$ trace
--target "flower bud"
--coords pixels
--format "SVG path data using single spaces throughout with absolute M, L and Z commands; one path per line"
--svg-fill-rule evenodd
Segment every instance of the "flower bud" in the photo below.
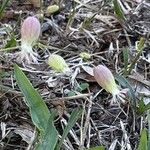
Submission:
M 40 34 L 41 27 L 40 23 L 37 18 L 33 17 L 27 17 L 24 21 L 21 28 L 21 40 L 22 44 L 27 43 L 25 44 L 31 45 L 33 46 L 38 39 Z
M 83 59 L 90 59 L 91 57 L 92 56 L 88 53 L 86 52 L 82 52 L 78 55 Z
M 59 10 L 59 6 L 57 5 L 51 5 L 47 7 L 46 13 L 48 14 L 52 14 L 58 11 Z
M 94 71 L 94 76 L 99 85 L 108 92 L 112 94 L 113 95 L 118 95 L 120 92 L 115 82 L 114 76 L 113 75 L 110 70 L 106 67 L 102 65 L 98 65 L 98 66 L 94 68 L 93 73 Z
M 57 72 L 65 72 L 70 71 L 70 70 L 67 64 L 64 59 L 60 56 L 56 54 L 52 54 L 52 56 L 51 54 L 48 60 L 48 63 L 52 69 L 56 71 Z
M 24 58 L 28 61 L 29 64 L 30 62 L 31 61 L 36 62 L 36 57 L 37 55 L 34 51 L 33 53 L 32 47 L 34 46 L 38 39 L 40 34 L 41 28 L 40 22 L 39 22 L 37 18 L 33 17 L 27 17 L 24 21 L 21 28 L 21 56 L 22 54 L 21 59 L 25 59 Z

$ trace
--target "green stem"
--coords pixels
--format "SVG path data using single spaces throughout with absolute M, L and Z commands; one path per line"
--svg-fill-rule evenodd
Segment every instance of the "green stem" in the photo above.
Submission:
M 21 48 L 19 47 L 21 46 L 18 46 L 14 47 L 4 48 L 0 49 L 0 51 L 9 51 L 17 49 Z

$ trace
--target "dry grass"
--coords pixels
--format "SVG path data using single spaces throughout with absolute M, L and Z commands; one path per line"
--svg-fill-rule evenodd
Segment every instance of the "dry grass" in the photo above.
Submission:
M 88 66 L 92 67 L 100 64 L 104 64 L 111 69 L 114 74 L 117 73 L 123 75 L 124 68 L 123 53 L 125 47 L 129 50 L 129 65 L 137 54 L 136 47 L 136 42 L 140 40 L 140 37 L 144 37 L 146 40 L 143 52 L 142 53 L 130 75 L 127 75 L 126 78 L 131 85 L 135 95 L 137 104 L 144 94 L 144 102 L 150 102 L 150 52 L 149 45 L 150 17 L 148 12 L 150 8 L 150 3 L 144 1 L 140 3 L 128 0 L 120 2 L 126 17 L 125 22 L 119 22 L 114 13 L 113 6 L 110 0 L 91 0 L 73 1 L 63 0 L 58 3 L 61 8 L 59 12 L 49 16 L 45 15 L 41 20 L 42 26 L 42 32 L 39 43 L 35 48 L 39 55 L 39 64 L 34 64 L 28 65 L 22 62 L 17 61 L 15 53 L 19 51 L 18 46 L 9 48 L 3 48 L 14 34 L 18 44 L 20 38 L 20 22 L 29 15 L 38 15 L 41 13 L 39 8 L 36 8 L 28 3 L 22 1 L 23 3 L 13 0 L 6 9 L 4 16 L 0 23 L 0 87 L 0 114 L 1 130 L 0 147 L 5 150 L 18 149 L 30 149 L 33 139 L 36 135 L 35 129 L 31 121 L 29 111 L 23 100 L 22 94 L 20 93 L 13 75 L 13 63 L 18 63 L 22 70 L 26 73 L 33 85 L 40 93 L 50 109 L 55 109 L 60 113 L 55 123 L 57 128 L 61 133 L 74 107 L 81 107 L 84 109 L 82 117 L 71 131 L 68 137 L 65 141 L 62 149 L 67 150 L 80 150 L 100 145 L 104 145 L 109 150 L 135 150 L 137 147 L 141 129 L 147 126 L 147 119 L 146 114 L 139 115 L 134 107 L 130 97 L 127 98 L 125 104 L 110 105 L 111 96 L 99 86 L 91 75 L 86 72 L 84 66 Z M 72 71 L 71 77 L 60 73 L 56 73 L 47 65 L 47 59 L 50 53 L 56 53 L 62 56 L 67 62 Z M 78 55 L 82 52 L 87 52 L 92 55 L 89 60 L 85 61 Z M 45 1 L 40 9 L 45 10 L 48 4 L 57 4 L 57 1 Z M 83 83 L 89 83 L 85 91 L 76 89 Z M 72 91 L 77 95 L 71 96 Z

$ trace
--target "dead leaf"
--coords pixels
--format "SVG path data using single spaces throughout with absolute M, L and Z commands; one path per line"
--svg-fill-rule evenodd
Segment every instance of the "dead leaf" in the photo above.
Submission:
M 147 80 L 143 77 L 145 76 L 143 76 L 138 73 L 135 73 L 132 75 L 127 76 L 131 79 L 135 80 L 149 87 L 150 87 L 150 81 Z
M 32 6 L 39 8 L 41 6 L 42 0 L 29 0 L 30 3 L 34 5 Z
M 16 128 L 14 131 L 15 133 L 21 136 L 23 141 L 27 142 L 29 144 L 32 142 L 33 138 L 34 136 L 35 138 L 35 133 L 29 129 L 23 128 Z
M 59 81 L 57 79 L 53 79 L 51 76 L 46 82 L 48 85 L 48 87 L 56 87 L 57 84 L 58 86 Z
M 3 122 L 1 122 L 1 130 L 2 134 L 1 132 L 2 138 L 3 139 L 5 137 L 6 133 L 6 124 Z
M 92 76 L 86 73 L 82 72 L 83 73 L 78 74 L 77 78 L 80 79 L 81 79 L 87 82 L 96 82 L 95 78 L 93 77 L 95 76 Z
M 59 117 L 60 119 L 63 115 L 65 110 L 65 102 L 63 101 L 52 101 L 52 103 L 55 107 L 56 105 L 57 112 L 58 110 Z
M 93 68 L 89 66 L 82 66 L 83 70 L 89 74 L 89 75 L 94 76 L 93 72 Z

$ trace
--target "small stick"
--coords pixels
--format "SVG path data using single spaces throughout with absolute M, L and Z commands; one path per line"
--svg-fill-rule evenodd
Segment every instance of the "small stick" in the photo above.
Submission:
M 68 97 L 58 98 L 53 99 L 45 100 L 46 102 L 51 101 L 66 101 L 75 99 L 84 98 L 90 96 L 92 94 L 87 93 L 89 94 L 81 94 L 73 96 Z

